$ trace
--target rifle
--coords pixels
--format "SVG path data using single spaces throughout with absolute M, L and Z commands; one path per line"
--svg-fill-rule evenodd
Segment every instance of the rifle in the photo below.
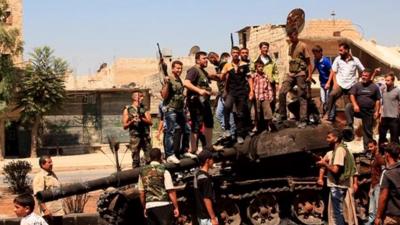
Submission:
M 160 47 L 159 43 L 157 43 L 157 46 L 160 59 L 159 66 L 160 64 L 160 69 L 161 69 L 164 75 L 164 76 L 168 76 L 167 65 L 164 61 L 164 60 Z
M 235 47 L 234 46 L 233 34 L 231 32 L 230 36 L 231 42 L 231 48 Z

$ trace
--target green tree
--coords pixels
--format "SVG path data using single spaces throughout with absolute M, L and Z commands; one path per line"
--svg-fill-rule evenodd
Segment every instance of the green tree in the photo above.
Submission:
M 28 124 L 31 128 L 31 157 L 36 157 L 37 155 L 38 138 L 39 138 L 38 132 L 40 125 L 43 121 L 44 115 L 50 111 L 59 107 L 66 95 L 64 78 L 68 70 L 68 65 L 66 61 L 60 58 L 53 56 L 53 50 L 46 46 L 41 48 L 37 48 L 29 55 L 31 56 L 30 63 L 27 65 L 26 70 L 21 79 L 19 87 L 17 102 L 18 107 L 21 109 L 21 120 L 24 124 Z
M 19 79 L 19 77 L 21 70 L 14 66 L 13 57 L 16 57 L 22 54 L 23 48 L 23 43 L 20 39 L 20 31 L 15 28 L 11 28 L 6 22 L 9 16 L 9 6 L 6 0 L 0 0 L 0 112 L 4 112 L 11 100 L 14 96 L 15 92 L 15 85 Z

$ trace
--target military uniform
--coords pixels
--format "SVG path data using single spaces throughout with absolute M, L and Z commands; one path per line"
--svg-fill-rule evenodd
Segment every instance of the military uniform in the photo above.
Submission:
M 140 120 L 139 122 L 132 123 L 129 127 L 130 141 L 130 149 L 132 153 L 132 167 L 134 168 L 140 166 L 140 149 L 144 150 L 146 162 L 148 159 L 148 154 L 152 147 L 151 145 L 150 132 L 150 127 Z M 143 117 L 146 111 L 143 105 L 141 105 L 137 108 L 132 105 L 127 105 L 125 108 L 128 112 L 129 119 Z
M 183 136 L 185 129 L 186 120 L 184 110 L 184 94 L 183 96 L 184 88 L 183 83 L 179 77 L 169 76 L 169 81 L 167 85 L 169 85 L 169 93 L 168 97 L 164 101 L 164 120 L 166 124 L 165 143 L 165 151 L 166 157 L 176 154 L 176 155 L 183 154 L 184 150 L 181 144 Z
M 174 188 L 171 177 L 170 173 L 166 170 L 165 166 L 156 161 L 152 161 L 149 165 L 142 167 L 139 173 L 138 189 L 145 193 L 145 207 L 147 212 L 147 216 L 148 224 L 153 224 L 168 225 L 173 224 L 174 219 L 173 210 L 173 206 L 169 200 L 168 190 L 173 190 Z
M 209 96 L 199 96 L 195 91 L 188 90 L 187 94 L 188 100 L 188 106 L 192 123 L 191 122 L 191 127 L 192 133 L 199 133 L 203 122 L 206 128 L 213 128 L 213 116 L 210 103 Z M 196 65 L 187 71 L 186 80 L 190 80 L 191 83 L 195 86 L 205 90 L 212 91 L 209 85 L 210 81 L 209 81 L 207 72 L 203 69 Z
M 283 82 L 279 95 L 279 114 L 285 119 L 287 115 L 286 102 L 286 95 L 296 84 L 297 88 L 297 96 L 300 103 L 300 121 L 305 122 L 307 119 L 307 87 L 306 80 L 308 73 L 307 69 L 308 67 L 306 60 L 310 58 L 310 54 L 306 44 L 300 41 L 296 44 L 291 44 L 289 47 L 289 54 L 290 58 L 289 65 L 289 74 Z

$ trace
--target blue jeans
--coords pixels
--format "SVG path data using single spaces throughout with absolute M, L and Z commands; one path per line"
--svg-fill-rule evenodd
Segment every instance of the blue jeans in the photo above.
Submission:
M 165 112 L 164 116 L 164 120 L 166 124 L 165 141 L 165 153 L 166 157 L 176 154 L 178 157 L 179 153 L 183 153 L 182 145 L 182 141 L 183 133 L 185 133 L 185 129 L 186 121 L 185 117 L 184 112 L 180 112 L 172 110 L 170 111 Z
M 215 114 L 216 114 L 216 118 L 220 124 L 221 127 L 224 131 L 225 129 L 224 112 L 224 101 L 221 95 L 218 99 L 217 106 Z M 233 136 L 235 134 L 236 128 L 234 117 L 233 113 L 230 113 L 230 121 L 229 119 L 230 127 L 230 132 Z
M 345 225 L 345 223 L 343 213 L 343 204 L 346 192 L 347 192 L 347 189 L 344 188 L 332 187 L 330 189 L 330 198 L 332 205 L 333 217 L 336 223 L 336 225 Z
M 330 91 L 331 90 L 327 90 L 322 87 L 320 89 L 320 97 L 323 108 L 323 112 L 327 114 L 328 106 L 327 104 Z M 329 112 L 328 117 L 330 119 L 335 118 L 336 106 L 336 104 L 332 106 L 332 110 Z
M 375 223 L 374 222 L 378 206 L 378 202 L 380 190 L 380 186 L 378 183 L 373 189 L 372 194 L 368 197 L 370 197 L 369 202 L 369 211 L 368 222 L 364 223 L 367 225 L 371 225 Z

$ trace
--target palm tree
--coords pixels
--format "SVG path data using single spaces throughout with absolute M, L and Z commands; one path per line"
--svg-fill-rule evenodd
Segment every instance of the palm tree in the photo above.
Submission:
M 18 96 L 16 100 L 18 106 L 21 110 L 21 120 L 22 122 L 31 126 L 31 157 L 36 157 L 37 153 L 38 133 L 39 127 L 43 120 L 44 115 L 50 111 L 59 107 L 66 94 L 65 90 L 64 77 L 68 70 L 68 66 L 65 60 L 53 56 L 53 50 L 46 46 L 41 48 L 36 48 L 30 55 L 31 57 L 30 64 L 26 66 L 26 70 L 20 81 Z

